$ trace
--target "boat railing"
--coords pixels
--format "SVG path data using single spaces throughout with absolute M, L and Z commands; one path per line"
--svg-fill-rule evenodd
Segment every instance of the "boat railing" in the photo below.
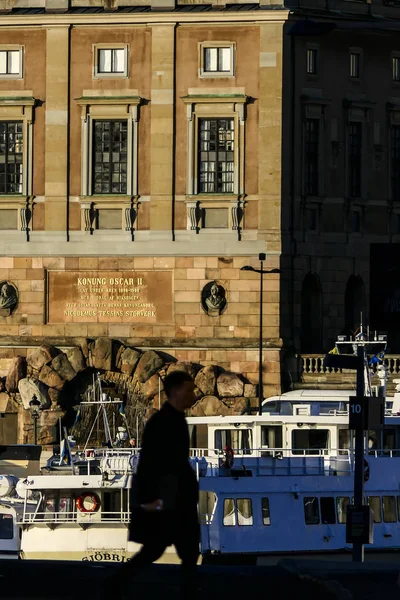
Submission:
M 130 511 L 107 511 L 88 513 L 82 513 L 75 511 L 49 512 L 50 511 L 26 513 L 17 517 L 17 523 L 21 525 L 38 524 L 57 524 L 78 523 L 84 527 L 88 524 L 111 523 L 109 522 L 120 523 L 130 523 Z

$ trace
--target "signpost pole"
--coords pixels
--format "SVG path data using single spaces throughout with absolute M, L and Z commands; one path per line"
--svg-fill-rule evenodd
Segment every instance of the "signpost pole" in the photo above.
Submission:
M 354 486 L 354 502 L 355 506 L 360 507 L 364 504 L 364 429 L 356 429 L 355 444 Z M 365 355 L 365 346 L 360 343 L 357 347 L 358 366 L 356 374 L 356 393 L 358 397 L 364 397 L 364 377 Z M 353 562 L 364 562 L 364 544 L 359 541 L 353 541 Z

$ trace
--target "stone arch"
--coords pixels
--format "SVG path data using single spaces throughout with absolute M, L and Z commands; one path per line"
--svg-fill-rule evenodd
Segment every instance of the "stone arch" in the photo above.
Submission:
M 360 325 L 361 317 L 361 312 L 364 326 L 367 322 L 366 307 L 366 294 L 364 282 L 361 276 L 352 274 L 349 278 L 346 286 L 344 303 L 345 305 L 345 331 L 347 335 L 353 335 Z
M 322 289 L 318 275 L 310 272 L 304 278 L 301 291 L 301 324 L 300 331 L 301 353 L 318 353 L 322 351 L 323 329 L 323 318 Z

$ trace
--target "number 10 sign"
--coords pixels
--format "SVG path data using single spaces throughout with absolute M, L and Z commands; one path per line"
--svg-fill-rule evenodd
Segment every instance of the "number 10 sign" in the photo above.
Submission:
M 385 399 L 382 397 L 366 396 L 362 397 L 356 396 L 349 397 L 349 429 L 358 430 L 370 430 L 382 427 L 384 423 L 384 407 Z

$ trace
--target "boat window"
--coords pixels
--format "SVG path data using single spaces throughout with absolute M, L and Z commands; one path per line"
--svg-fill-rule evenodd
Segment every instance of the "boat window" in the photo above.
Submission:
M 70 497 L 60 497 L 58 505 L 58 512 L 62 514 L 58 514 L 58 519 L 66 519 L 71 516 L 72 516 L 73 508 L 73 499 Z
M 215 449 L 222 450 L 227 446 L 229 446 L 233 449 L 235 454 L 252 454 L 252 429 L 225 429 L 227 430 L 217 429 L 214 438 Z
M 319 524 L 320 521 L 319 516 L 319 512 L 318 497 L 304 497 L 304 503 L 305 523 L 308 525 L 314 525 Z
M 350 503 L 350 498 L 348 497 L 339 497 L 336 499 L 337 509 L 337 517 L 338 523 L 343 524 L 345 524 L 347 519 L 347 507 Z
M 236 524 L 236 520 L 235 503 L 234 499 L 229 498 L 225 498 L 224 501 L 223 526 L 235 526 Z
M 292 431 L 292 451 L 293 455 L 319 455 L 321 450 L 327 450 L 329 446 L 329 430 L 315 429 L 297 429 Z
M 4 540 L 8 540 L 13 539 L 13 518 L 12 514 L 0 514 L 0 539 Z
M 320 497 L 321 519 L 322 524 L 334 524 L 336 521 L 335 506 L 335 502 L 333 497 Z
M 396 449 L 396 430 L 393 428 L 384 428 L 383 432 L 379 431 L 371 430 L 368 431 L 368 448 L 371 453 L 375 451 L 383 451 L 384 454 Z
M 263 456 L 273 454 L 272 452 L 264 452 L 264 448 L 282 449 L 282 426 L 272 425 L 267 426 L 261 426 L 261 445 L 263 448 Z
M 48 513 L 55 513 L 56 511 L 56 498 L 53 496 L 47 496 L 45 500 L 45 512 Z
M 245 526 L 252 526 L 253 524 L 252 503 L 251 499 L 245 498 L 237 498 L 238 521 L 238 525 Z
M 269 499 L 267 498 L 262 498 L 262 514 L 263 524 L 267 526 L 271 525 L 270 514 Z
M 367 497 L 367 501 L 368 505 L 372 508 L 374 515 L 374 523 L 381 523 L 382 520 L 380 502 L 380 497 L 378 496 L 375 496 L 371 497 Z
M 383 496 L 382 498 L 383 518 L 384 522 L 392 523 L 397 521 L 396 512 L 396 505 L 394 496 Z
M 339 454 L 343 455 L 344 454 L 348 454 L 348 450 L 350 449 L 351 445 L 351 439 L 350 430 L 346 429 L 339 429 Z

